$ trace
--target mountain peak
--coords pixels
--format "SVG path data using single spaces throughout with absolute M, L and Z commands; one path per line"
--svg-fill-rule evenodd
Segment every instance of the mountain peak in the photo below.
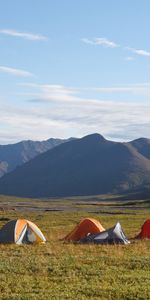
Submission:
M 81 139 L 93 142 L 103 142 L 107 140 L 101 135 L 97 133 L 93 133 L 95 134 L 91 134 L 84 137 Z

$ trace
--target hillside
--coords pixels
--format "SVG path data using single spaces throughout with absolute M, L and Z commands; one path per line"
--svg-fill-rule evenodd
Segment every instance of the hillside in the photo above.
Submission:
M 132 143 L 121 143 L 109 141 L 98 134 L 93 134 L 80 139 L 74 140 L 54 148 L 36 157 L 10 173 L 2 177 L 0 181 L 0 193 L 4 194 L 21 196 L 36 197 L 66 196 L 77 195 L 93 195 L 107 193 L 130 191 L 140 187 L 144 184 L 149 183 L 150 179 L 150 160 L 144 156 L 134 147 Z
M 7 173 L 8 165 L 6 161 L 0 161 L 0 177 L 1 177 L 5 174 Z
M 0 145 L 0 176 L 1 178 L 4 174 L 13 170 L 18 166 L 23 164 L 38 155 L 54 147 L 59 145 L 64 142 L 68 141 L 69 140 L 55 139 L 51 138 L 45 141 L 31 141 L 33 140 L 22 141 L 18 143 L 14 144 L 2 145 Z
M 140 139 L 137 139 L 129 143 L 133 146 L 133 147 L 137 149 L 137 151 L 147 158 L 150 159 L 150 139 L 142 138 L 138 138 Z

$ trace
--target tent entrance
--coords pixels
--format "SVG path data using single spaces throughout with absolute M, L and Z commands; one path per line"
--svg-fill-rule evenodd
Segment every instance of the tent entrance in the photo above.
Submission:
M 23 244 L 32 243 L 36 242 L 36 236 L 32 229 L 28 226 L 27 225 L 26 231 L 23 237 L 22 242 Z

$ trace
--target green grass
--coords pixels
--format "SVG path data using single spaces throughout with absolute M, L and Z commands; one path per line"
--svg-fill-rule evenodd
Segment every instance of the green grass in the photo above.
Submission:
M 133 300 L 137 299 L 150 300 L 150 240 L 138 241 L 131 241 L 131 244 L 127 246 L 117 245 L 83 245 L 68 243 L 59 240 L 72 229 L 81 218 L 89 216 L 98 219 L 105 228 L 109 228 L 119 221 L 128 237 L 132 239 L 139 231 L 141 226 L 146 219 L 150 217 L 149 204 L 141 201 L 140 204 L 133 205 L 131 201 L 125 205 L 121 202 L 112 202 L 104 203 L 100 202 L 95 198 L 93 203 L 91 197 L 86 205 L 85 199 L 62 200 L 40 201 L 26 199 L 6 198 L 0 197 L 0 206 L 5 209 L 0 214 L 0 226 L 6 223 L 6 220 L 18 218 L 26 218 L 31 220 L 39 226 L 48 240 L 46 244 L 36 245 L 0 245 L 0 299 L 7 300 L 13 299 L 17 300 L 34 299 L 40 300 L 53 299 L 84 300 L 88 299 L 95 300 L 99 299 L 104 300 L 108 300 L 112 299 L 117 300 Z M 48 209 L 54 209 L 62 207 L 62 211 L 45 211 Z M 40 209 L 36 211 L 31 210 L 32 204 Z

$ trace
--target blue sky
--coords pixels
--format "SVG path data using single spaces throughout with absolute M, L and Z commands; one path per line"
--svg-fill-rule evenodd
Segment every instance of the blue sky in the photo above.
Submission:
M 150 138 L 150 41 L 149 36 L 150 20 L 149 16 L 150 6 L 150 0 L 128 0 L 124 1 L 116 0 L 75 0 L 43 0 L 22 1 L 16 0 L 6 0 L 1 3 L 0 16 L 0 108 L 1 112 L 0 129 L 0 144 L 13 143 L 25 139 L 43 140 L 52 137 L 66 138 L 72 136 L 80 137 L 87 134 L 98 132 L 107 138 L 121 141 L 134 139 L 142 136 Z

